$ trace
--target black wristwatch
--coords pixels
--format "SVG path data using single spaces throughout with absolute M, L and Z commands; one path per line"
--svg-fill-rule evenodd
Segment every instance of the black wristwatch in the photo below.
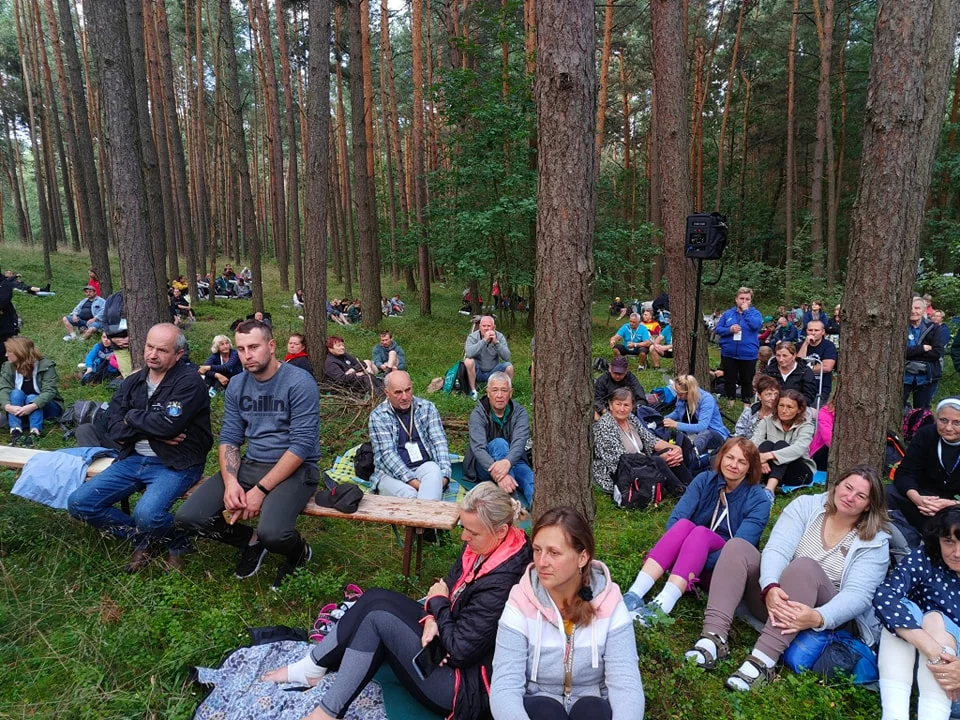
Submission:
M 255 486 L 258 489 L 262 492 L 264 496 L 268 495 L 270 491 L 266 488 L 259 482 L 257 482 Z

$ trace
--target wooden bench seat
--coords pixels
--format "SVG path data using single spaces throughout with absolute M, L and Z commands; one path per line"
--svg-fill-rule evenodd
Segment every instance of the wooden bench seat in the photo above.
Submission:
M 414 544 L 416 548 L 416 571 L 419 576 L 422 565 L 422 538 L 424 529 L 454 530 L 459 518 L 459 508 L 455 503 L 409 499 L 368 494 L 364 495 L 356 512 L 348 514 L 329 508 L 318 506 L 311 499 L 302 511 L 304 515 L 362 522 L 369 522 L 406 527 L 402 543 L 403 552 L 402 569 L 404 576 L 409 577 Z M 28 460 L 39 454 L 51 451 L 17 447 L 0 446 L 0 467 L 21 470 Z M 114 461 L 110 458 L 102 458 L 92 462 L 87 471 L 87 478 L 95 476 L 107 468 Z M 185 493 L 185 498 L 201 483 L 199 483 Z

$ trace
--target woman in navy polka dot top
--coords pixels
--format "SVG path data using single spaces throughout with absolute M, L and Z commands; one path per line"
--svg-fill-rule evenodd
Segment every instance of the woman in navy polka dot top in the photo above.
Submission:
M 873 602 L 875 612 L 885 628 L 881 635 L 878 657 L 883 720 L 909 717 L 910 696 L 913 682 L 913 667 L 917 665 L 916 681 L 918 690 L 917 716 L 929 720 L 945 720 L 950 717 L 951 702 L 960 698 L 960 662 L 956 656 L 960 635 L 960 506 L 952 506 L 939 511 L 928 521 L 922 545 L 908 554 L 877 589 Z

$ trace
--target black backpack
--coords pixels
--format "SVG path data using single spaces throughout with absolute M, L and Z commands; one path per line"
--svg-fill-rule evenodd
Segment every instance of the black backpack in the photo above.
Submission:
M 609 368 L 609 363 L 606 359 L 602 357 L 598 357 L 594 362 L 592 368 L 595 373 L 601 373 L 606 372 Z
M 657 506 L 662 500 L 665 492 L 676 497 L 683 493 L 683 487 L 677 483 L 669 472 L 663 459 L 639 453 L 624 453 L 620 458 L 614 477 L 613 499 L 616 506 L 625 509 L 642 509 L 651 504 Z
M 461 361 L 458 366 L 454 380 L 453 391 L 465 394 L 469 394 L 469 376 L 465 364 Z
M 103 327 L 108 336 L 114 336 L 126 331 L 126 325 L 122 324 L 124 307 L 124 300 L 122 291 L 117 291 L 106 298 L 103 316 Z
M 360 445 L 355 454 L 354 461 L 354 469 L 356 476 L 364 480 L 369 480 L 374 472 L 374 457 L 371 443 L 367 442 Z

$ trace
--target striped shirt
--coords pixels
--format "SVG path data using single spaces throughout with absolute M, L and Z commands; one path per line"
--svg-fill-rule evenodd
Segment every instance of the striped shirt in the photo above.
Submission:
M 843 571 L 849 549 L 857 538 L 856 529 L 851 530 L 832 547 L 826 547 L 823 538 L 823 528 L 826 515 L 821 515 L 808 526 L 802 536 L 794 554 L 793 559 L 804 557 L 812 559 L 818 563 L 834 586 L 839 590 Z

